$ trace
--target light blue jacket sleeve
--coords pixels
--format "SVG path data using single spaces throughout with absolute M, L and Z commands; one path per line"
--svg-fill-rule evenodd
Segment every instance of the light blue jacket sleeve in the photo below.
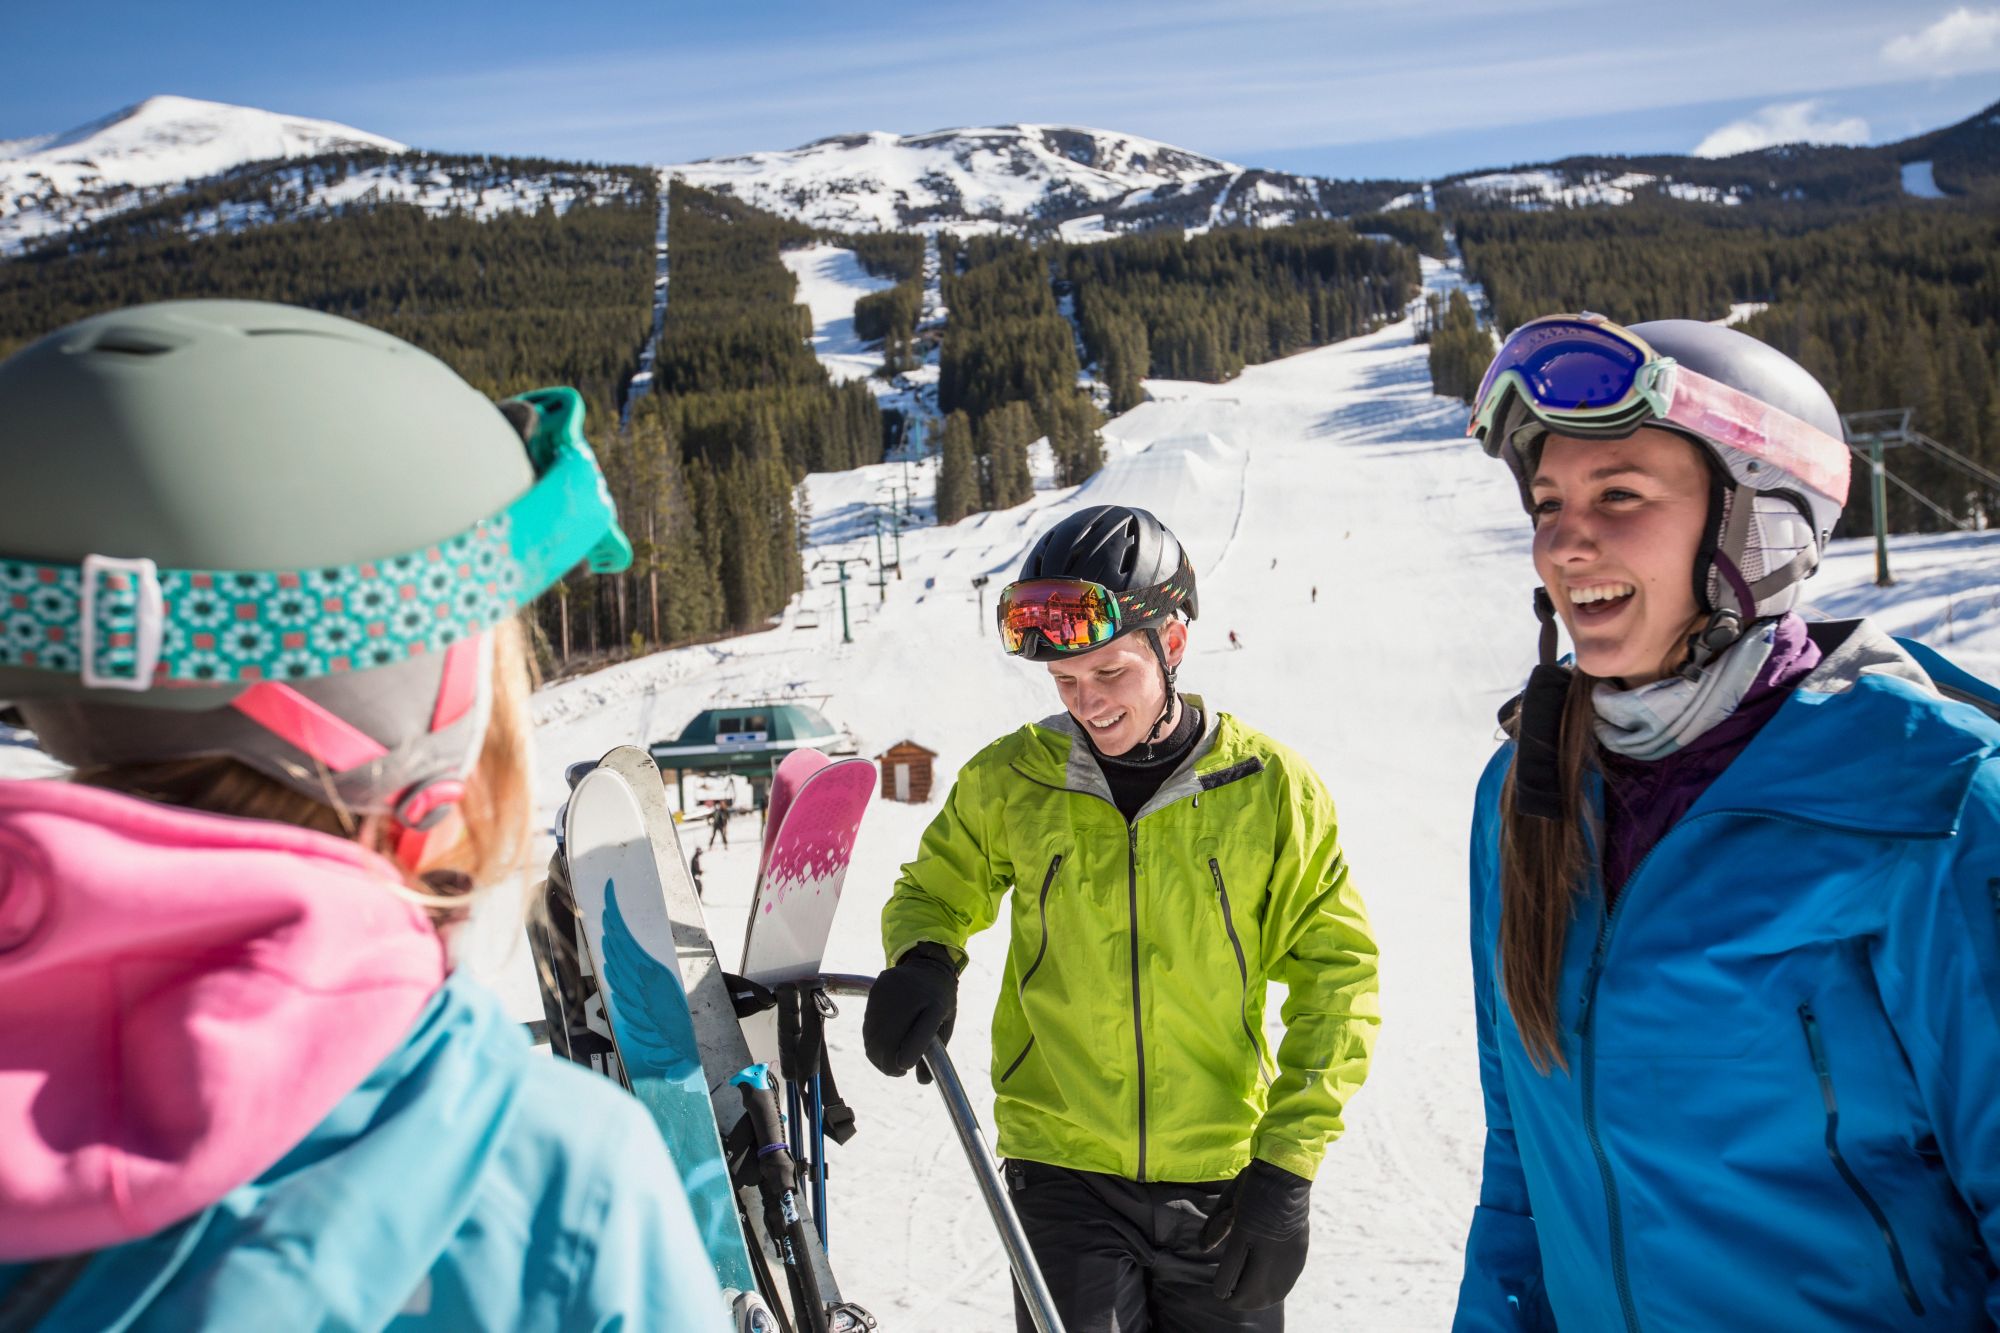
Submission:
M 1978 1226 L 1992 1273 L 2000 1272 L 2000 758 L 1988 758 L 1972 784 L 1944 883 L 1926 875 L 1899 886 L 1873 967 L 1883 1003 L 1907 1056 L 1949 1176 Z M 2000 1327 L 2000 1277 L 1990 1277 L 1985 1295 L 1987 1317 Z
M 727 1333 L 730 1326 L 723 1297 L 675 1167 L 653 1125 L 635 1101 L 631 1121 L 614 1139 L 620 1145 L 616 1164 L 606 1163 L 585 1196 L 586 1224 L 570 1231 L 589 1238 L 560 1328 L 568 1330 L 683 1329 L 701 1333 Z
M 1480 1195 L 1466 1243 L 1465 1265 L 1453 1327 L 1455 1333 L 1556 1329 L 1543 1287 L 1540 1251 L 1523 1169 L 1518 1155 L 1499 1054 L 1498 1017 L 1489 916 L 1499 909 L 1499 869 L 1497 857 L 1500 792 L 1513 750 L 1510 744 L 1494 756 L 1481 780 L 1474 815 L 1469 859 L 1471 883 L 1471 944 L 1478 1054 L 1486 1127 Z

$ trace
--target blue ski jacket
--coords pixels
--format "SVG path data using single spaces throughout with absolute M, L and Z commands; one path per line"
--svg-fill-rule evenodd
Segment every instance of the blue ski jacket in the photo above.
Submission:
M 1472 953 L 1487 1131 L 1480 1198 L 1469 1233 L 1456 1330 L 1549 1329 L 1662 1333 L 1762 1330 L 1986 1329 L 2000 1317 L 2000 724 L 1951 697 L 1946 665 L 1933 659 L 1935 682 L 1897 642 L 1862 622 L 1813 626 L 1826 658 L 1638 867 L 1608 913 L 1601 884 L 1587 885 L 1568 934 L 1558 1010 L 1567 1072 L 1537 1073 L 1518 1037 L 1498 977 L 1500 795 L 1513 747 L 1497 753 L 1481 781 L 1471 842 Z
M 96 1253 L 37 1327 L 125 1331 L 313 1329 L 427 1333 L 431 1330 L 727 1330 L 730 1321 L 673 1165 L 643 1108 L 602 1077 L 534 1051 L 487 990 L 456 976 L 431 999 L 406 1041 L 277 1164 L 182 1224 Z M 29 1266 L 0 1264 L 0 1303 Z

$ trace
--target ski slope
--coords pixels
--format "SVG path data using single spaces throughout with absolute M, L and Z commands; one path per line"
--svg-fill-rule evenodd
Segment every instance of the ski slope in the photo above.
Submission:
M 861 297 L 895 287 L 894 280 L 869 275 L 852 250 L 823 243 L 783 252 L 781 258 L 798 282 L 797 301 L 808 306 L 814 328 L 810 341 L 815 354 L 836 382 L 868 377 L 884 364 L 879 343 L 866 343 L 854 333 L 854 307 Z
M 630 740 L 668 737 L 703 706 L 786 694 L 827 695 L 824 712 L 853 729 L 869 757 L 908 737 L 938 752 L 938 784 L 929 807 L 877 802 L 865 821 L 827 958 L 830 971 L 879 970 L 878 910 L 960 763 L 996 735 L 1059 707 L 1043 669 L 1001 655 L 970 579 L 1008 580 L 1032 538 L 1071 506 L 1117 500 L 1156 509 L 1186 540 L 1197 562 L 1202 606 L 1182 685 L 1300 750 L 1324 775 L 1342 811 L 1342 835 L 1381 945 L 1383 1026 L 1374 1069 L 1314 1190 L 1313 1257 L 1289 1306 L 1296 1328 L 1435 1329 L 1448 1324 L 1477 1180 L 1483 1128 L 1473 1052 L 1463 847 L 1474 779 L 1494 745 L 1494 714 L 1533 663 L 1527 526 L 1506 473 L 1462 437 L 1463 408 L 1430 394 L 1426 357 L 1407 324 L 1250 370 L 1226 385 L 1152 381 L 1150 401 L 1106 427 L 1111 463 L 1077 491 L 1042 490 L 1022 507 L 904 533 L 902 579 L 848 585 L 854 644 L 843 645 L 830 565 L 770 632 L 653 656 L 547 690 L 538 699 L 542 815 L 553 820 L 564 764 Z M 1005 1265 L 932 1089 L 876 1075 L 861 1053 L 858 1002 L 831 1026 L 835 1061 L 862 1130 L 832 1156 L 832 1253 L 845 1289 L 893 1329 L 1011 1329 Z M 1894 631 L 1929 639 L 1981 674 L 2000 677 L 2000 536 L 1898 538 L 1891 549 L 1899 586 L 1874 588 L 1871 544 L 1842 543 L 1811 587 L 1829 615 L 1874 614 Z M 1005 956 L 1003 934 L 974 938 L 952 1052 L 991 1134 L 988 1026 Z M 905 476 L 899 464 L 810 478 L 818 555 L 874 555 L 863 507 Z M 711 923 L 731 965 L 750 902 L 757 858 L 755 822 L 738 819 L 735 846 L 704 858 Z M 525 1018 L 539 1014 L 511 903 L 490 904 L 472 955 Z M 1445 290 L 1463 277 L 1426 261 L 1427 285 Z M 919 497 L 933 488 L 928 466 L 910 469 Z M 1232 628 L 1247 646 L 1225 649 Z

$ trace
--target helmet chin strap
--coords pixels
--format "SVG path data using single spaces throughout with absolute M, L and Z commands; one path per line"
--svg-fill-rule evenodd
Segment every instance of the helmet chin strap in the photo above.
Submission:
M 1750 485 L 1735 485 L 1728 518 L 1716 549 L 1709 559 L 1720 584 L 1722 605 L 1713 609 L 1699 628 L 1688 638 L 1688 658 L 1677 674 L 1692 680 L 1741 637 L 1747 624 L 1756 617 L 1757 593 L 1742 572 L 1757 493 Z
M 1149 627 L 1143 631 L 1160 667 L 1165 687 L 1163 706 L 1160 714 L 1145 738 L 1146 760 L 1150 761 L 1153 757 L 1153 747 L 1161 731 L 1172 714 L 1175 698 L 1176 670 L 1169 665 L 1157 630 Z

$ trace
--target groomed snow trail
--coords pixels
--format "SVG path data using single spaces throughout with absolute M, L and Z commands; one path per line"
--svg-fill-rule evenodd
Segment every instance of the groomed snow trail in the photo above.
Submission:
M 1505 471 L 1463 438 L 1463 407 L 1430 394 L 1426 357 L 1407 324 L 1250 370 L 1226 385 L 1151 382 L 1154 399 L 1106 426 L 1111 463 L 1078 491 L 1042 491 L 1022 507 L 904 533 L 902 581 L 848 586 L 856 642 L 844 646 L 829 566 L 771 632 L 653 656 L 558 686 L 539 695 L 539 791 L 545 828 L 562 796 L 562 766 L 632 740 L 670 737 L 703 706 L 786 694 L 827 695 L 826 714 L 852 727 L 870 757 L 907 736 L 939 752 L 938 785 L 928 807 L 878 802 L 865 819 L 827 958 L 829 971 L 879 970 L 879 908 L 959 765 L 995 736 L 1059 707 L 1042 668 L 1007 660 L 993 643 L 991 598 L 1035 536 L 1070 506 L 1118 500 L 1154 507 L 1190 544 L 1203 604 L 1182 684 L 1301 752 L 1324 776 L 1341 810 L 1343 841 L 1381 946 L 1383 1024 L 1373 1070 L 1314 1188 L 1312 1259 L 1289 1306 L 1295 1328 L 1431 1331 L 1449 1323 L 1483 1142 L 1466 951 L 1465 835 L 1474 780 L 1494 745 L 1494 713 L 1533 663 L 1527 524 Z M 872 1308 L 887 1330 L 1011 1329 L 1005 1264 L 932 1089 L 876 1075 L 860 1050 L 860 1003 L 848 1001 L 830 1036 L 844 1091 L 860 1117 L 858 1137 L 831 1153 L 832 1254 L 846 1293 Z M 1938 644 L 1977 672 L 2000 676 L 2000 536 L 1896 539 L 1899 587 L 1875 590 L 1865 543 L 1844 543 L 1811 586 L 1833 615 L 1867 613 Z M 973 939 L 952 1052 L 991 1137 L 988 1021 L 1000 981 L 1005 939 L 998 931 Z M 840 518 L 905 475 L 894 463 L 810 478 L 821 554 L 873 555 L 868 529 Z M 540 1016 L 518 929 L 518 898 L 501 893 L 485 908 L 467 953 L 523 1017 Z M 712 930 L 733 967 L 758 859 L 755 820 L 735 821 L 736 846 L 705 858 Z M 1443 291 L 1463 278 L 1427 260 L 1426 285 Z M 994 575 L 982 613 L 969 580 Z M 920 495 L 933 485 L 927 465 L 911 471 Z

